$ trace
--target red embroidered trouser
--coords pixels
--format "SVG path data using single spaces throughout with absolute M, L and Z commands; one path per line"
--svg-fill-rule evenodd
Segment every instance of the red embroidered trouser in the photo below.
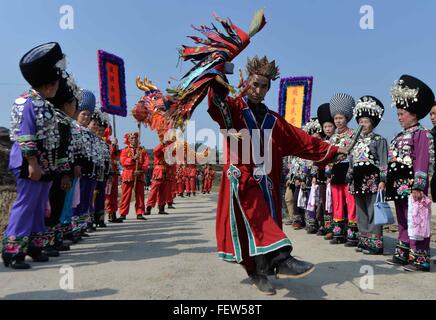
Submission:
M 105 207 L 107 212 L 110 213 L 116 213 L 118 209 L 118 184 L 119 176 L 115 174 L 112 178 L 112 184 L 110 194 L 105 196 Z
M 174 185 L 173 181 L 168 181 L 168 179 L 165 183 L 165 193 L 166 203 L 172 203 L 174 198 Z
M 152 183 L 150 192 L 147 199 L 147 207 L 155 207 L 156 203 L 159 206 L 163 206 L 166 204 L 167 200 L 167 193 L 165 180 L 161 179 L 157 180 L 153 180 Z
M 177 185 L 178 192 L 179 194 L 183 194 L 184 192 L 185 187 L 185 183 L 183 182 L 178 182 Z
M 212 180 L 210 179 L 205 179 L 203 188 L 203 192 L 210 192 L 212 183 Z
M 348 218 L 348 223 L 356 223 L 356 207 L 355 200 L 353 195 L 349 193 L 347 184 L 341 184 L 333 185 L 332 183 L 331 188 L 332 193 L 333 215 L 333 220 L 337 222 L 343 221 L 345 218 L 345 205 L 347 206 Z
M 190 179 L 189 177 L 190 191 L 191 192 L 195 193 L 196 191 L 196 179 L 195 177 L 191 177 Z
M 187 193 L 191 193 L 190 180 L 190 178 L 186 178 L 185 183 L 185 188 Z
M 127 181 L 129 182 L 124 181 L 122 184 L 122 196 L 120 206 L 120 215 L 124 216 L 128 215 L 130 204 L 132 193 L 133 191 L 134 181 Z M 141 215 L 145 213 L 144 196 L 144 181 L 136 181 L 135 200 L 135 209 L 137 215 Z
M 171 188 L 172 192 L 171 190 L 172 196 L 172 201 L 175 198 L 178 192 L 177 191 L 177 185 L 176 181 L 172 181 L 171 186 L 173 187 Z

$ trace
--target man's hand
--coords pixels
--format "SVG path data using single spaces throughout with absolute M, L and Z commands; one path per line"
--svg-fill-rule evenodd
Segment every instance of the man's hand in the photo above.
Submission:
M 346 159 L 348 157 L 344 154 L 341 154 L 339 153 L 335 156 L 334 161 L 335 163 L 340 162 Z
M 338 147 L 338 154 L 348 155 L 349 151 L 349 150 L 348 148 L 344 148 L 340 147 L 339 149 Z
M 423 195 L 423 191 L 417 190 L 413 190 L 412 193 L 413 199 L 416 201 L 420 201 L 423 197 L 424 193 Z
M 248 93 L 252 88 L 252 87 L 249 81 L 247 80 L 245 81 L 244 81 L 240 87 L 240 91 L 238 92 L 237 97 L 243 97 L 247 95 Z
M 378 192 L 384 192 L 385 188 L 385 182 L 380 182 L 378 186 Z

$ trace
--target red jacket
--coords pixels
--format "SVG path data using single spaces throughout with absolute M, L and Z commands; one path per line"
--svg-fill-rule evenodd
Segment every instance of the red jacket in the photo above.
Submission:
M 154 167 L 152 177 L 153 180 L 156 180 L 165 179 L 166 176 L 167 166 L 165 159 L 165 149 L 166 145 L 164 144 L 160 144 L 153 149 L 154 161 Z
M 146 151 L 142 146 L 137 150 L 129 146 L 125 148 L 121 151 L 120 157 L 120 161 L 123 168 L 122 177 L 122 181 L 134 181 L 135 177 L 134 173 L 136 169 L 144 171 L 145 173 L 148 169 L 149 159 Z M 137 167 L 136 160 L 132 159 L 136 155 L 136 151 L 140 152 L 141 156 L 139 158 L 139 162 Z M 138 181 L 144 181 L 144 173 L 136 177 Z
M 195 164 L 189 164 L 186 169 L 185 175 L 190 178 L 195 178 L 197 175 L 197 169 Z
M 120 150 L 119 150 L 117 145 L 111 144 L 110 145 L 111 164 L 111 166 L 113 175 L 119 175 L 119 169 L 118 164 L 120 160 Z
M 212 169 L 206 169 L 207 171 L 207 176 L 205 173 L 205 180 L 208 179 L 213 180 L 213 179 L 215 175 L 215 171 L 211 168 Z

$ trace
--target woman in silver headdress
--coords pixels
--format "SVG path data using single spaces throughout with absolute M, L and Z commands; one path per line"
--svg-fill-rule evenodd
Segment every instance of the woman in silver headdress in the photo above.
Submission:
M 368 254 L 383 254 L 383 247 L 382 226 L 374 225 L 374 207 L 378 194 L 381 194 L 385 187 L 386 176 L 387 172 L 387 142 L 385 138 L 373 132 L 374 128 L 380 123 L 384 112 L 384 108 L 381 102 L 376 98 L 372 96 L 363 96 L 358 101 L 353 111 L 355 119 L 362 128 L 360 136 L 350 156 L 350 165 L 348 173 L 348 179 L 350 182 L 350 192 L 354 195 L 356 203 L 357 224 L 359 229 L 358 242 L 356 250 Z

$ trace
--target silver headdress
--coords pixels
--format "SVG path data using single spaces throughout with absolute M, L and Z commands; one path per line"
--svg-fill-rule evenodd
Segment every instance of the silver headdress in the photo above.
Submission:
M 357 101 L 356 107 L 353 109 L 353 113 L 354 117 L 359 117 L 363 115 L 363 114 L 367 114 L 371 116 L 377 117 L 381 120 L 384 113 L 384 108 L 378 105 L 376 101 L 371 97 L 366 96 L 361 98 Z
M 311 120 L 304 125 L 303 130 L 311 135 L 315 133 L 322 133 L 322 128 L 317 118 L 312 118 Z
M 419 101 L 417 97 L 419 92 L 419 88 L 413 89 L 410 88 L 405 85 L 404 86 L 404 82 L 401 78 L 400 80 L 396 80 L 391 88 L 390 92 L 392 100 L 392 106 L 401 105 L 405 107 L 405 108 L 409 107 L 409 102 L 411 103 Z

